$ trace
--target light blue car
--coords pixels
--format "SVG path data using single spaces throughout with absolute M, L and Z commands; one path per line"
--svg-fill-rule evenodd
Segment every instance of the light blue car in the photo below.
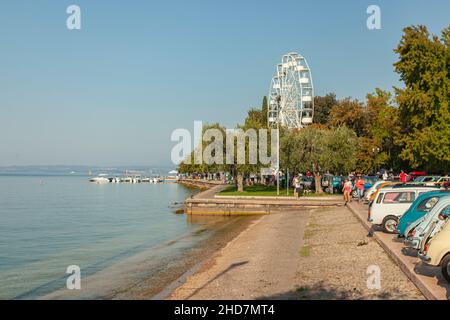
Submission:
M 405 233 L 406 237 L 404 243 L 409 247 L 420 250 L 423 246 L 422 244 L 424 243 L 423 239 L 427 239 L 432 237 L 441 230 L 442 226 L 446 223 L 448 216 L 450 216 L 450 195 L 447 195 L 440 200 L 433 208 L 431 211 L 421 218 L 414 222 L 406 229 Z
M 413 223 L 424 216 L 444 197 L 450 195 L 450 190 L 439 190 L 437 191 L 432 191 L 420 194 L 419 196 L 410 207 L 404 214 L 400 219 L 397 227 L 397 231 L 400 237 L 406 237 L 405 230 Z

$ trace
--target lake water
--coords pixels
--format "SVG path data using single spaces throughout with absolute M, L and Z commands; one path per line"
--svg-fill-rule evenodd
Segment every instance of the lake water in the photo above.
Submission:
M 129 269 L 120 267 L 121 272 L 147 278 L 150 273 L 162 269 L 164 265 L 180 256 L 197 242 L 208 236 L 206 232 L 201 232 L 205 226 L 217 221 L 205 219 L 194 220 L 174 212 L 185 199 L 192 194 L 191 190 L 177 184 L 150 184 L 146 183 L 134 184 L 96 184 L 88 182 L 87 177 L 73 176 L 46 176 L 2 175 L 0 179 L 0 299 L 35 299 L 65 288 L 67 276 L 66 270 L 69 265 L 79 266 L 83 278 L 91 279 L 91 283 L 96 284 L 95 275 L 115 265 L 128 261 Z M 112 290 L 118 290 L 119 285 L 104 286 L 103 281 L 103 289 L 83 297 L 100 298 Z M 113 273 L 114 279 L 110 283 L 125 279 L 118 273 Z M 136 281 L 135 277 L 129 281 Z

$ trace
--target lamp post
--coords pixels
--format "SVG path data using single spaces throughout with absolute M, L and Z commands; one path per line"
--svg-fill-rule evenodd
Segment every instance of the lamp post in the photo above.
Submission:
M 379 147 L 376 147 L 372 148 L 372 151 L 374 155 L 374 161 L 375 169 L 376 173 L 378 173 L 378 169 L 376 163 L 376 155 L 380 152 L 380 148 Z

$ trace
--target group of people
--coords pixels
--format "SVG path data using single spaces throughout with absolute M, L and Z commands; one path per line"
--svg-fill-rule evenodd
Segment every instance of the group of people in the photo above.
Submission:
M 347 177 L 344 181 L 343 188 L 342 190 L 345 203 L 346 204 L 351 201 L 351 193 L 353 189 L 353 185 L 351 180 Z M 355 188 L 357 192 L 358 201 L 361 202 L 364 195 L 364 190 L 365 182 L 361 175 L 358 175 L 356 180 L 355 183 Z

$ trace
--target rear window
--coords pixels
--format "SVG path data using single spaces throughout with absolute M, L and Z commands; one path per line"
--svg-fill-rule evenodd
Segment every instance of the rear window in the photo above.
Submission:
M 419 211 L 423 212 L 427 212 L 429 211 L 438 203 L 439 199 L 438 197 L 433 197 L 431 198 L 425 199 L 418 205 L 416 210 Z
M 385 204 L 391 204 L 408 203 L 412 203 L 415 199 L 415 192 L 387 192 L 384 197 L 383 202 Z
M 450 205 L 447 205 L 440 213 L 440 214 L 448 216 L 450 216 Z

